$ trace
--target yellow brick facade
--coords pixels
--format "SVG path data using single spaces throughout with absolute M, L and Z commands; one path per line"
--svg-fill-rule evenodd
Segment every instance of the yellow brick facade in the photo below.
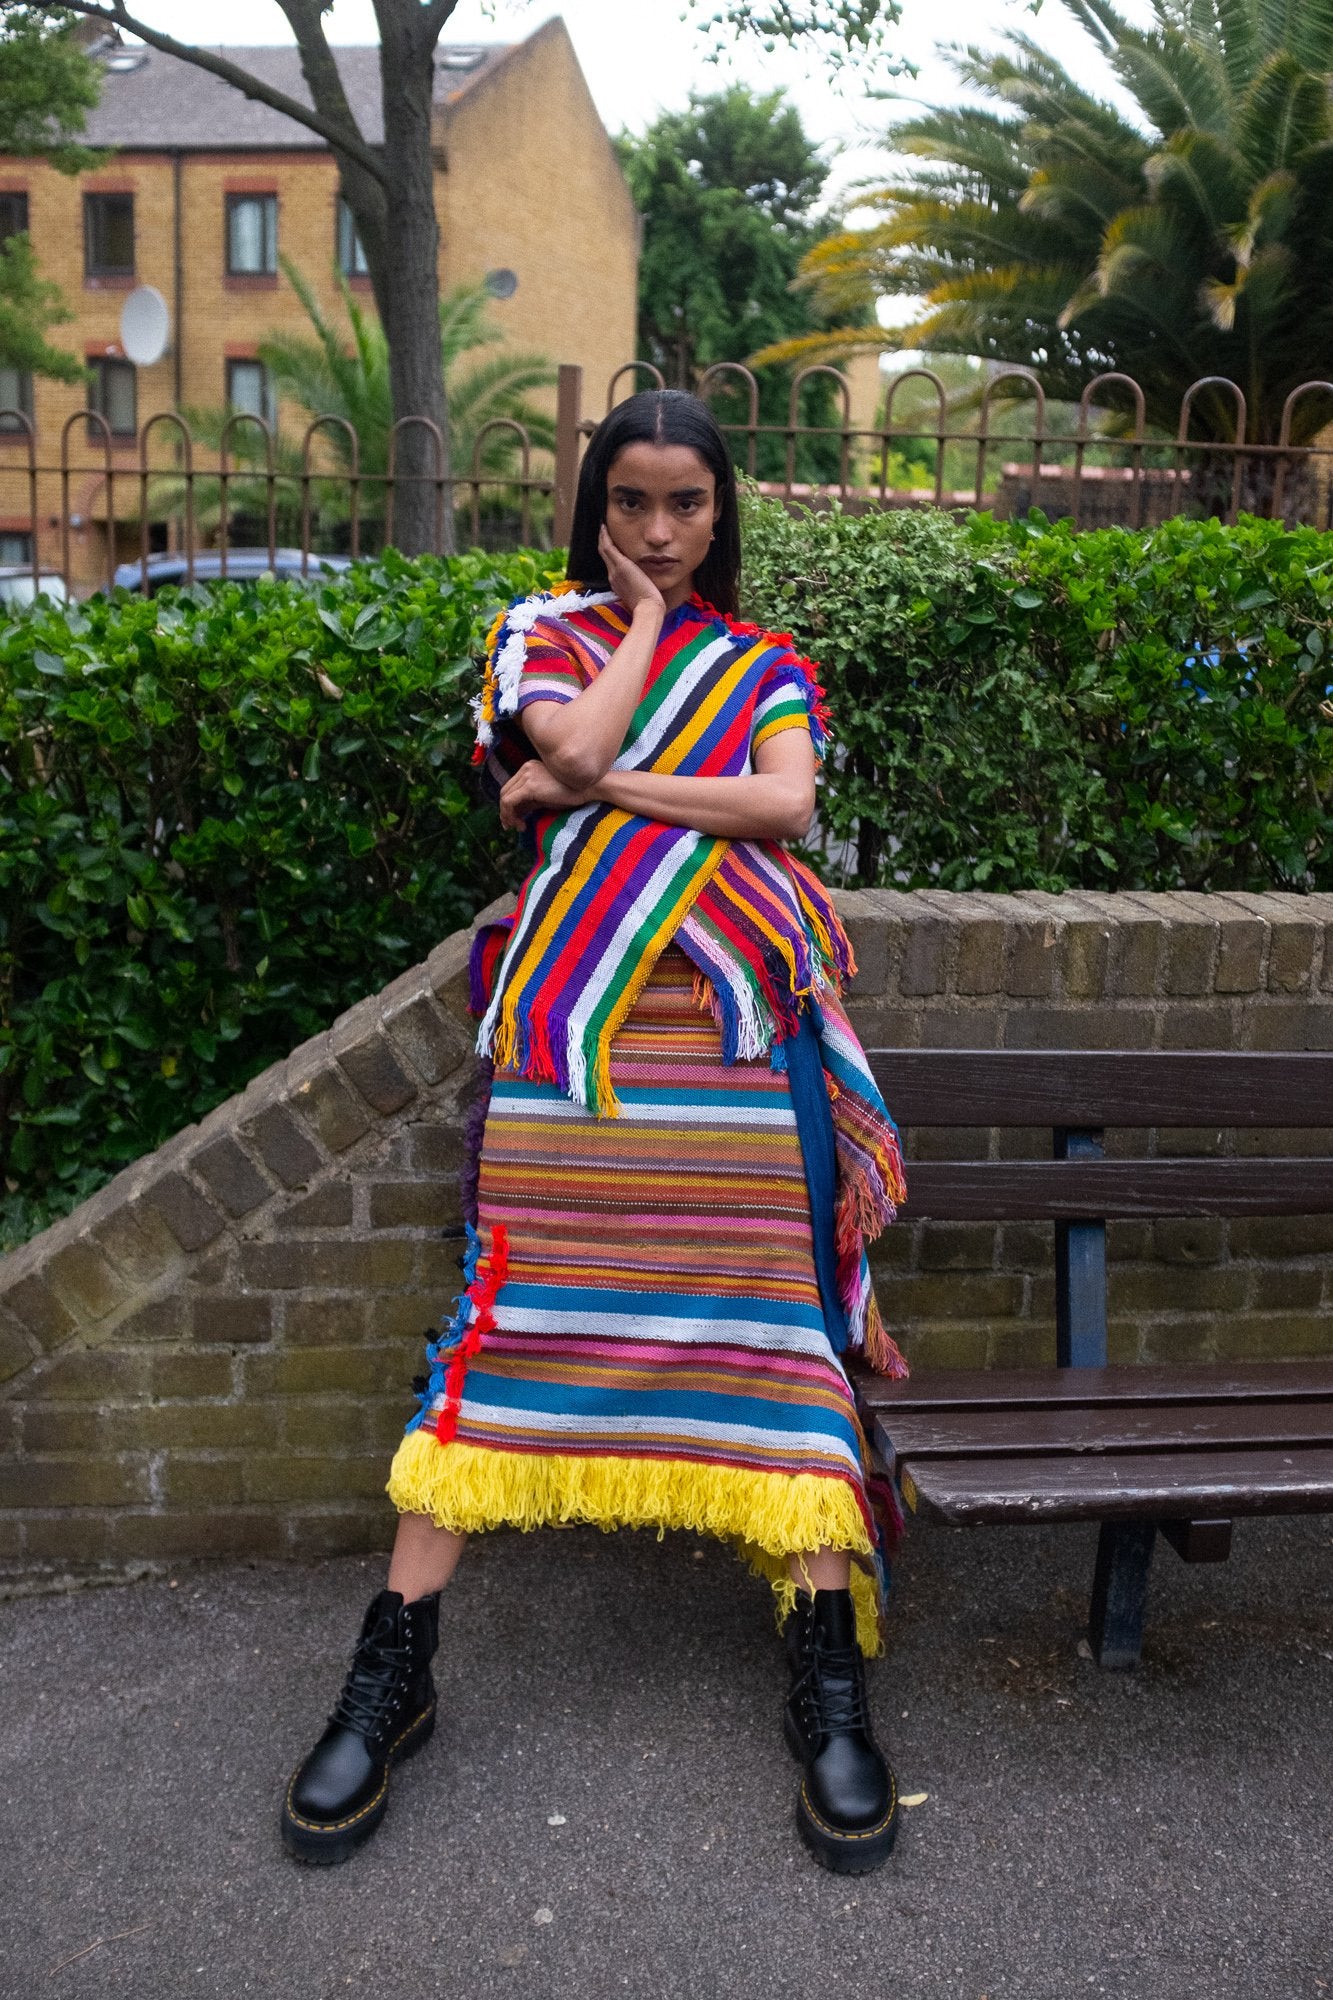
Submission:
M 516 345 L 583 365 L 585 414 L 598 417 L 606 408 L 606 386 L 614 371 L 635 355 L 639 224 L 632 200 L 561 21 L 542 28 L 505 64 L 462 95 L 448 122 L 448 170 L 437 182 L 446 283 L 476 279 L 498 266 L 513 269 L 520 282 L 512 299 L 495 305 L 495 318 Z
M 229 193 L 273 193 L 278 200 L 278 251 L 297 265 L 335 321 L 344 317 L 335 278 L 338 179 L 330 153 L 293 147 L 264 151 L 119 151 L 100 170 L 70 179 L 43 162 L 0 157 L 0 191 L 26 191 L 32 242 L 42 275 L 57 283 L 73 316 L 51 339 L 81 358 L 119 354 L 119 317 L 127 292 L 140 283 L 155 286 L 172 310 L 172 347 L 159 363 L 136 371 L 138 423 L 179 407 L 220 407 L 225 401 L 227 360 L 248 357 L 271 332 L 308 332 L 305 314 L 286 276 L 230 278 L 226 270 L 226 201 Z M 473 88 L 461 87 L 438 115 L 436 201 L 441 228 L 440 276 L 443 289 L 506 268 L 519 280 L 513 297 L 493 301 L 490 316 L 508 344 L 584 368 L 584 411 L 600 415 L 610 374 L 634 351 L 639 219 L 563 25 L 556 19 L 491 65 Z M 57 468 L 68 426 L 68 569 L 78 591 L 104 583 L 110 563 L 139 553 L 138 446 L 118 442 L 112 451 L 115 536 L 108 545 L 103 448 L 87 438 L 85 387 L 37 379 L 33 395 L 37 463 Z M 85 277 L 83 195 L 96 191 L 134 194 L 135 270 L 133 280 Z M 0 434 L 0 534 L 20 532 L 31 520 L 26 443 Z M 66 568 L 60 477 L 52 470 L 38 479 L 38 556 L 44 566 Z M 156 425 L 151 461 L 169 467 L 174 457 L 171 427 Z M 367 280 L 353 280 L 353 288 L 374 311 Z M 289 430 L 305 419 L 285 409 L 279 418 Z

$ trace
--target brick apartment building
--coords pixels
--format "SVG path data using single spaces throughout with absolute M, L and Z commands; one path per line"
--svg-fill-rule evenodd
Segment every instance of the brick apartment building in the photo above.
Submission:
M 88 383 L 71 386 L 0 370 L 0 405 L 24 410 L 34 422 L 38 465 L 56 468 L 68 424 L 70 568 L 77 586 L 105 578 L 109 557 L 139 552 L 136 432 L 158 411 L 223 404 L 272 415 L 272 395 L 256 347 L 269 332 L 308 330 L 308 321 L 278 261 L 290 257 L 335 319 L 341 312 L 334 267 L 370 298 L 351 216 L 340 201 L 334 157 L 309 130 L 188 64 L 142 47 L 111 43 L 100 50 L 105 78 L 100 104 L 89 120 L 88 142 L 115 151 L 102 167 L 74 178 L 40 161 L 0 156 L 0 235 L 28 228 L 41 274 L 57 283 L 74 317 L 51 336 L 88 363 Z M 506 341 L 586 369 L 588 404 L 597 408 L 611 373 L 634 351 L 639 218 L 562 22 L 557 17 L 515 45 L 440 47 L 436 64 L 436 182 L 443 285 L 487 280 Z M 26 440 L 12 420 L 0 429 L 0 563 L 31 560 L 33 527 Z M 144 283 L 160 291 L 171 314 L 170 346 L 158 364 L 136 369 L 119 345 L 119 317 L 126 293 Z M 377 47 L 346 47 L 335 52 L 351 105 L 371 141 L 383 132 Z M 241 66 L 308 102 L 294 46 L 227 50 Z M 40 562 L 61 566 L 61 481 L 51 472 L 38 479 L 36 534 Z M 102 412 L 114 436 L 114 525 L 110 549 L 102 449 L 77 418 L 88 407 Z

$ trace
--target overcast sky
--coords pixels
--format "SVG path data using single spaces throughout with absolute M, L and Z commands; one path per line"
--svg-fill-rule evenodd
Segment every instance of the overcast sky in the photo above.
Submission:
M 557 12 L 563 14 L 603 119 L 610 130 L 643 128 L 659 110 L 681 106 L 692 88 L 709 90 L 734 77 L 756 88 L 784 87 L 799 105 L 807 130 L 837 155 L 834 184 L 843 185 L 874 168 L 888 107 L 867 98 L 865 73 L 840 90 L 808 61 L 784 51 L 767 57 L 755 41 L 740 46 L 722 66 L 707 62 L 708 37 L 687 13 L 682 0 L 529 0 L 461 0 L 444 33 L 447 41 L 514 40 Z M 921 67 L 919 76 L 894 85 L 930 100 L 951 95 L 957 87 L 933 53 L 937 42 L 991 41 L 1008 25 L 1022 26 L 1090 75 L 1095 72 L 1086 40 L 1057 0 L 1045 0 L 1036 16 L 1028 0 L 904 0 L 903 21 L 893 35 L 895 49 Z M 192 0 L 188 11 L 190 39 L 233 44 L 291 41 L 286 20 L 273 0 Z M 349 43 L 376 41 L 372 0 L 337 0 L 327 20 L 330 40 Z M 176 33 L 182 32 L 180 0 L 141 0 L 141 18 Z M 1128 0 L 1127 13 L 1142 14 L 1146 0 Z

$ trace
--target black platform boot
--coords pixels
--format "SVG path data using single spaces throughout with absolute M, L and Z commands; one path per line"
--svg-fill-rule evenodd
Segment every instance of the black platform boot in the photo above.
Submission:
M 796 1813 L 799 1833 L 820 1864 L 837 1873 L 866 1873 L 883 1863 L 892 1849 L 897 1834 L 898 1802 L 896 1782 L 872 1736 L 862 1656 L 855 1634 L 855 1617 L 850 1590 L 817 1590 L 813 1597 L 800 1591 L 785 1631 L 792 1682 L 784 1717 L 787 1744 L 805 1768 Z
M 436 1696 L 430 1665 L 438 1641 L 438 1592 L 405 1604 L 397 1592 L 383 1590 L 370 1604 L 346 1680 L 324 1734 L 289 1782 L 280 1819 L 284 1845 L 296 1859 L 328 1865 L 345 1860 L 378 1824 L 386 1808 L 390 1769 L 428 1741 L 434 1727 Z

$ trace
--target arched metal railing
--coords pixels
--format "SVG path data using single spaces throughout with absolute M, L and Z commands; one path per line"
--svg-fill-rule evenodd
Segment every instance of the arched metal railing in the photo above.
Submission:
M 1242 510 L 1325 528 L 1333 524 L 1333 381 L 1313 378 L 1289 389 L 1277 420 L 1258 436 L 1244 389 L 1224 376 L 1200 377 L 1169 412 L 1126 372 L 1108 369 L 1089 377 L 1076 402 L 1055 400 L 1032 368 L 991 368 L 959 388 L 941 370 L 918 364 L 881 379 L 817 363 L 793 373 L 775 407 L 758 372 L 726 360 L 701 370 L 694 389 L 716 412 L 738 468 L 782 501 L 853 509 L 931 506 L 1019 513 L 1034 504 L 1080 528 L 1111 522 L 1137 528 L 1185 511 L 1234 520 Z M 438 425 L 421 416 L 398 420 L 373 452 L 342 414 L 321 413 L 294 429 L 239 410 L 206 439 L 177 411 L 155 410 L 133 434 L 118 434 L 107 412 L 77 410 L 62 421 L 55 451 L 43 453 L 43 428 L 23 409 L 0 410 L 0 531 L 34 589 L 57 573 L 74 592 L 111 587 L 119 564 L 141 589 L 152 588 L 161 553 L 179 578 L 236 574 L 240 549 L 307 571 L 328 552 L 352 559 L 395 540 L 407 493 L 429 488 L 430 506 L 412 508 L 414 542 L 443 553 L 457 540 L 498 546 L 567 540 L 582 448 L 595 423 L 581 413 L 582 372 L 561 368 L 557 425 L 537 439 L 515 415 L 495 416 L 450 448 Z M 607 409 L 642 385 L 665 386 L 657 364 L 636 358 L 608 379 Z

